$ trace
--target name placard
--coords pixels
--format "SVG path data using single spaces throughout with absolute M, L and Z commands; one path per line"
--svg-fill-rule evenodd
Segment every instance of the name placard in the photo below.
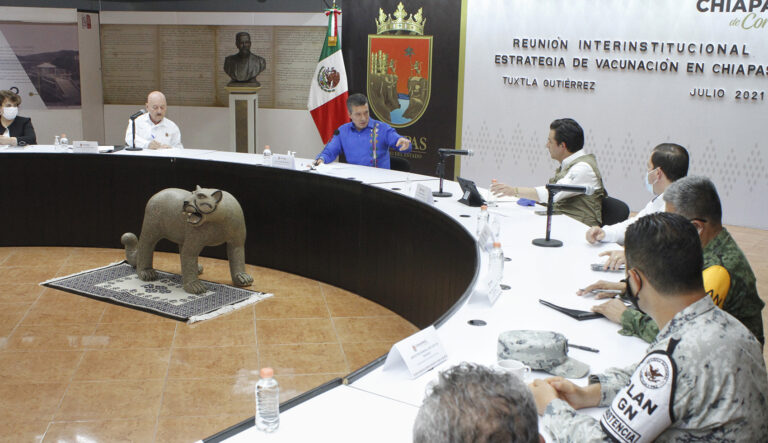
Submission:
M 419 183 L 416 187 L 414 198 L 426 204 L 430 205 L 434 205 L 434 201 L 431 189 L 427 186 Z
M 295 169 L 295 157 L 291 155 L 283 154 L 273 154 L 271 158 L 272 160 L 272 166 L 287 169 Z
M 98 141 L 73 141 L 73 153 L 99 153 L 98 145 Z
M 389 371 L 406 368 L 411 378 L 417 378 L 433 368 L 441 364 L 447 360 L 447 354 L 437 335 L 433 325 L 408 337 L 393 345 L 382 368 L 383 371 Z

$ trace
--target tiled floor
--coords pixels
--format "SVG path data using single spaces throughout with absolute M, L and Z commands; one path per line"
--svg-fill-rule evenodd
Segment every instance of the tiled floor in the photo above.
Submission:
M 260 366 L 274 366 L 281 388 L 282 399 L 290 398 L 337 376 L 344 375 L 387 352 L 392 343 L 414 332 L 417 328 L 382 307 L 343 290 L 296 276 L 249 265 L 256 289 L 275 293 L 275 297 L 228 315 L 193 326 L 42 287 L 36 284 L 52 277 L 66 275 L 122 259 L 122 250 L 63 248 L 0 248 L 0 442 L 132 441 L 137 442 L 190 442 L 203 438 L 253 415 L 253 389 Z M 729 230 L 745 252 L 757 277 L 759 294 L 768 301 L 768 231 L 730 226 Z M 227 263 L 205 259 L 205 279 L 228 282 Z M 156 254 L 155 265 L 160 269 L 179 272 L 177 255 Z M 768 324 L 768 310 L 763 311 L 764 324 Z
M 255 280 L 254 289 L 275 293 L 274 297 L 224 316 L 191 326 L 157 316 L 38 286 L 38 282 L 122 260 L 122 250 L 70 248 L 0 248 L 0 442 L 66 442 L 73 441 L 193 442 L 254 415 L 253 391 L 260 366 L 274 366 L 283 401 L 339 376 L 345 375 L 387 352 L 392 344 L 416 331 L 415 327 L 390 311 L 349 292 L 294 275 L 252 266 L 247 268 Z M 229 282 L 227 262 L 203 259 L 205 280 Z M 177 254 L 155 254 L 155 267 L 178 273 Z

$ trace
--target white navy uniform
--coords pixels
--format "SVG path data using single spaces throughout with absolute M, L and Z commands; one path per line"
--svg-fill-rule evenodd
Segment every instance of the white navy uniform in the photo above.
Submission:
M 175 123 L 166 117 L 157 124 L 154 124 L 150 119 L 149 113 L 145 113 L 135 119 L 136 127 L 135 147 L 146 149 L 153 140 L 159 143 L 168 145 L 172 148 L 183 149 L 179 128 Z M 126 131 L 125 141 L 128 146 L 132 146 L 133 141 L 132 130 L 130 119 Z
M 659 333 L 642 362 L 625 369 L 610 369 L 603 374 L 590 376 L 590 382 L 601 382 L 601 406 L 608 407 L 600 420 L 579 413 L 564 401 L 557 399 L 549 404 L 541 421 L 557 442 L 643 441 L 754 442 L 768 440 L 768 378 L 760 344 L 748 329 L 733 317 L 715 306 L 711 298 L 706 296 L 678 313 Z

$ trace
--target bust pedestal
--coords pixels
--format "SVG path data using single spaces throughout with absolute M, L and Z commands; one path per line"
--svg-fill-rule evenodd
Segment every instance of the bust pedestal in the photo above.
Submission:
M 225 88 L 229 93 L 230 125 L 230 130 L 232 137 L 232 150 L 236 152 L 249 153 L 257 153 L 258 140 L 257 123 L 258 99 L 258 92 L 262 86 L 244 84 L 242 85 L 229 85 Z

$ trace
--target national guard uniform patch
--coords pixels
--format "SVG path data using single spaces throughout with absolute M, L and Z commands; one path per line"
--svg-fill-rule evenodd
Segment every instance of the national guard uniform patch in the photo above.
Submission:
M 653 442 L 674 420 L 672 406 L 677 368 L 671 355 L 679 340 L 671 340 L 666 351 L 655 351 L 647 355 L 632 374 L 629 384 L 618 392 L 611 405 L 604 413 L 600 421 L 603 430 L 616 441 L 626 443 Z

